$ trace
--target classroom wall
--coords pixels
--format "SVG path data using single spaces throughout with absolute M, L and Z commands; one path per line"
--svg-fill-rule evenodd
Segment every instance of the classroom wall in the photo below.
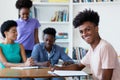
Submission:
M 12 20 L 10 19 L 16 20 L 18 17 L 18 11 L 15 6 L 15 4 L 16 0 L 0 0 L 0 26 L 4 21 L 8 20 Z M 1 34 L 0 33 L 0 43 L 2 40 Z
M 16 0 L 0 0 L 0 25 L 5 21 L 9 19 L 11 19 L 16 20 L 18 16 L 17 13 L 18 15 L 18 10 L 16 9 L 15 4 Z

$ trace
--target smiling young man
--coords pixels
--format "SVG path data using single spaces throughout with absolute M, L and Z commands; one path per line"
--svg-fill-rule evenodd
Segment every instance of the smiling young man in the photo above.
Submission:
M 70 65 L 66 67 L 55 67 L 51 69 L 53 70 L 57 69 L 68 70 L 82 70 L 84 67 L 89 66 L 91 70 L 93 77 L 94 80 L 120 80 L 120 75 L 119 77 L 120 70 L 120 66 L 118 60 L 117 54 L 115 50 L 114 49 L 111 44 L 101 38 L 98 31 L 99 31 L 99 26 L 98 28 L 99 21 L 99 17 L 98 13 L 92 10 L 87 10 L 88 9 L 84 10 L 85 11 L 79 13 L 74 19 L 73 24 L 75 27 L 76 28 L 78 27 L 82 38 L 91 46 L 88 52 L 85 57 L 81 60 L 81 64 L 76 64 Z

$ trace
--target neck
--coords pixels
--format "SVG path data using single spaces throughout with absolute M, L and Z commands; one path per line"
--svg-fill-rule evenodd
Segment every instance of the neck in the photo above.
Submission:
M 99 36 L 97 39 L 96 38 L 93 44 L 91 44 L 91 46 L 93 49 L 94 50 L 99 43 L 101 39 Z
M 50 54 L 51 49 L 52 51 L 52 46 L 51 48 L 46 48 L 46 49 Z
M 7 44 L 13 44 L 15 42 L 12 40 L 5 39 L 4 43 Z

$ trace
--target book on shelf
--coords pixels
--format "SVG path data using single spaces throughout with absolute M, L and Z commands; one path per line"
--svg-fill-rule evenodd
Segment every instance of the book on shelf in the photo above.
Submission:
M 29 16 L 33 18 L 37 18 L 37 11 L 35 6 L 33 6 L 30 8 L 30 12 Z
M 64 32 L 60 32 L 56 35 L 56 39 L 68 39 L 68 33 Z
M 67 22 L 68 20 L 68 10 L 57 10 L 59 11 L 55 11 L 54 15 L 51 17 L 51 21 L 54 22 Z
M 76 60 L 80 60 L 86 55 L 87 51 L 87 50 L 81 47 L 73 47 L 73 49 L 72 58 Z
M 78 0 L 73 0 L 74 3 L 78 3 L 80 1 Z
M 66 47 L 62 47 L 64 48 L 64 51 L 67 55 L 68 53 L 68 48 Z
M 114 0 L 73 0 L 73 3 L 77 3 L 84 2 L 112 2 Z
M 48 0 L 48 2 L 69 2 L 69 0 Z

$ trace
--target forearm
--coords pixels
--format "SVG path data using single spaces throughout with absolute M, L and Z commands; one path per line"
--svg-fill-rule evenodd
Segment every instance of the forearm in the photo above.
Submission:
M 35 39 L 35 44 L 39 43 L 39 39 L 37 39 L 39 38 Z
M 23 63 L 11 63 L 5 62 L 7 63 L 3 63 L 5 67 L 9 68 L 10 67 L 22 67 L 26 65 Z
M 102 78 L 102 80 L 111 80 L 112 79 L 113 69 L 103 69 Z
M 38 31 L 38 29 L 35 29 L 35 36 L 34 34 L 35 38 L 35 44 L 39 43 Z
M 35 65 L 39 66 L 43 66 L 48 67 L 50 66 L 50 63 L 48 62 L 35 62 Z
M 43 66 L 44 65 L 40 62 L 35 62 L 35 65 L 39 66 Z
M 72 64 L 67 66 L 61 67 L 62 70 L 81 70 L 86 66 L 76 64 Z

